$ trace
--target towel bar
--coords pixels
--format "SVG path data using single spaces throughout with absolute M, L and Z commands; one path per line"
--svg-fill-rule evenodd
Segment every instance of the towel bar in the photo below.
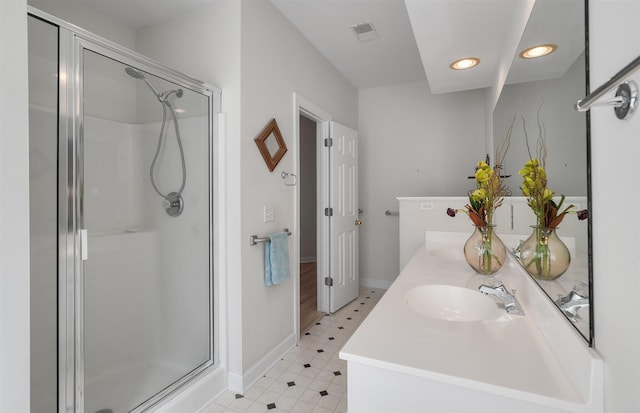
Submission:
M 607 92 L 617 86 L 616 98 L 604 105 L 613 106 L 617 119 L 625 119 L 627 115 L 633 113 L 637 105 L 638 93 L 637 88 L 633 82 L 622 83 L 627 77 L 640 68 L 640 55 L 623 68 L 610 79 L 584 98 L 578 101 L 574 106 L 575 110 L 582 112 L 589 110 L 591 106 Z
M 253 246 L 259 244 L 257 243 L 262 243 L 270 241 L 269 237 L 259 237 L 256 235 L 251 235 L 250 238 L 250 246 Z M 289 228 L 284 228 L 283 230 L 289 237 L 292 233 L 287 229 Z

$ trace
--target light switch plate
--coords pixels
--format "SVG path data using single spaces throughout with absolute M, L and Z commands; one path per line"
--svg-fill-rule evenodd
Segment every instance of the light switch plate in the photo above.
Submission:
M 276 219 L 275 218 L 274 210 L 272 206 L 264 205 L 263 210 L 264 223 L 272 222 Z
M 434 209 L 434 204 L 431 202 L 421 202 L 420 205 L 420 209 L 423 211 L 429 211 Z

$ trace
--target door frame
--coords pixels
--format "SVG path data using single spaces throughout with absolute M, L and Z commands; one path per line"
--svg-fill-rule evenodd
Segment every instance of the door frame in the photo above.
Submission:
M 329 287 L 326 287 L 322 281 L 329 268 L 329 221 L 324 216 L 322 205 L 328 206 L 329 194 L 329 156 L 328 151 L 322 150 L 324 146 L 323 142 L 329 135 L 329 124 L 332 119 L 331 114 L 298 93 L 293 92 L 293 142 L 292 146 L 294 174 L 299 174 L 300 168 L 300 131 L 299 118 L 302 114 L 317 123 L 316 132 L 317 164 L 316 168 L 317 192 L 317 288 L 318 311 L 329 314 Z M 292 233 L 293 237 L 293 277 L 294 285 L 293 298 L 294 330 L 296 334 L 296 342 L 300 342 L 300 219 L 300 188 L 297 184 L 294 188 L 294 220 Z

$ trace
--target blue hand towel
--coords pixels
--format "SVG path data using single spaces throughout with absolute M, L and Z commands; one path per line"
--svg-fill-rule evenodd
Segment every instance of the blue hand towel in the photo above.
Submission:
M 275 234 L 269 235 L 270 241 L 265 243 L 265 285 L 268 286 L 278 284 L 290 277 L 288 249 L 288 234 L 285 232 L 280 232 Z

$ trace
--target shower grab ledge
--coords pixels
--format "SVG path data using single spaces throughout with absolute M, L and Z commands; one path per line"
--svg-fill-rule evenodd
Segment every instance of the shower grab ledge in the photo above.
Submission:
M 251 235 L 250 238 L 250 246 L 253 246 L 259 244 L 257 243 L 262 243 L 269 242 L 271 238 L 267 237 L 259 237 L 256 235 Z M 284 228 L 282 232 L 284 232 L 289 236 L 293 234 L 287 229 L 289 228 Z

